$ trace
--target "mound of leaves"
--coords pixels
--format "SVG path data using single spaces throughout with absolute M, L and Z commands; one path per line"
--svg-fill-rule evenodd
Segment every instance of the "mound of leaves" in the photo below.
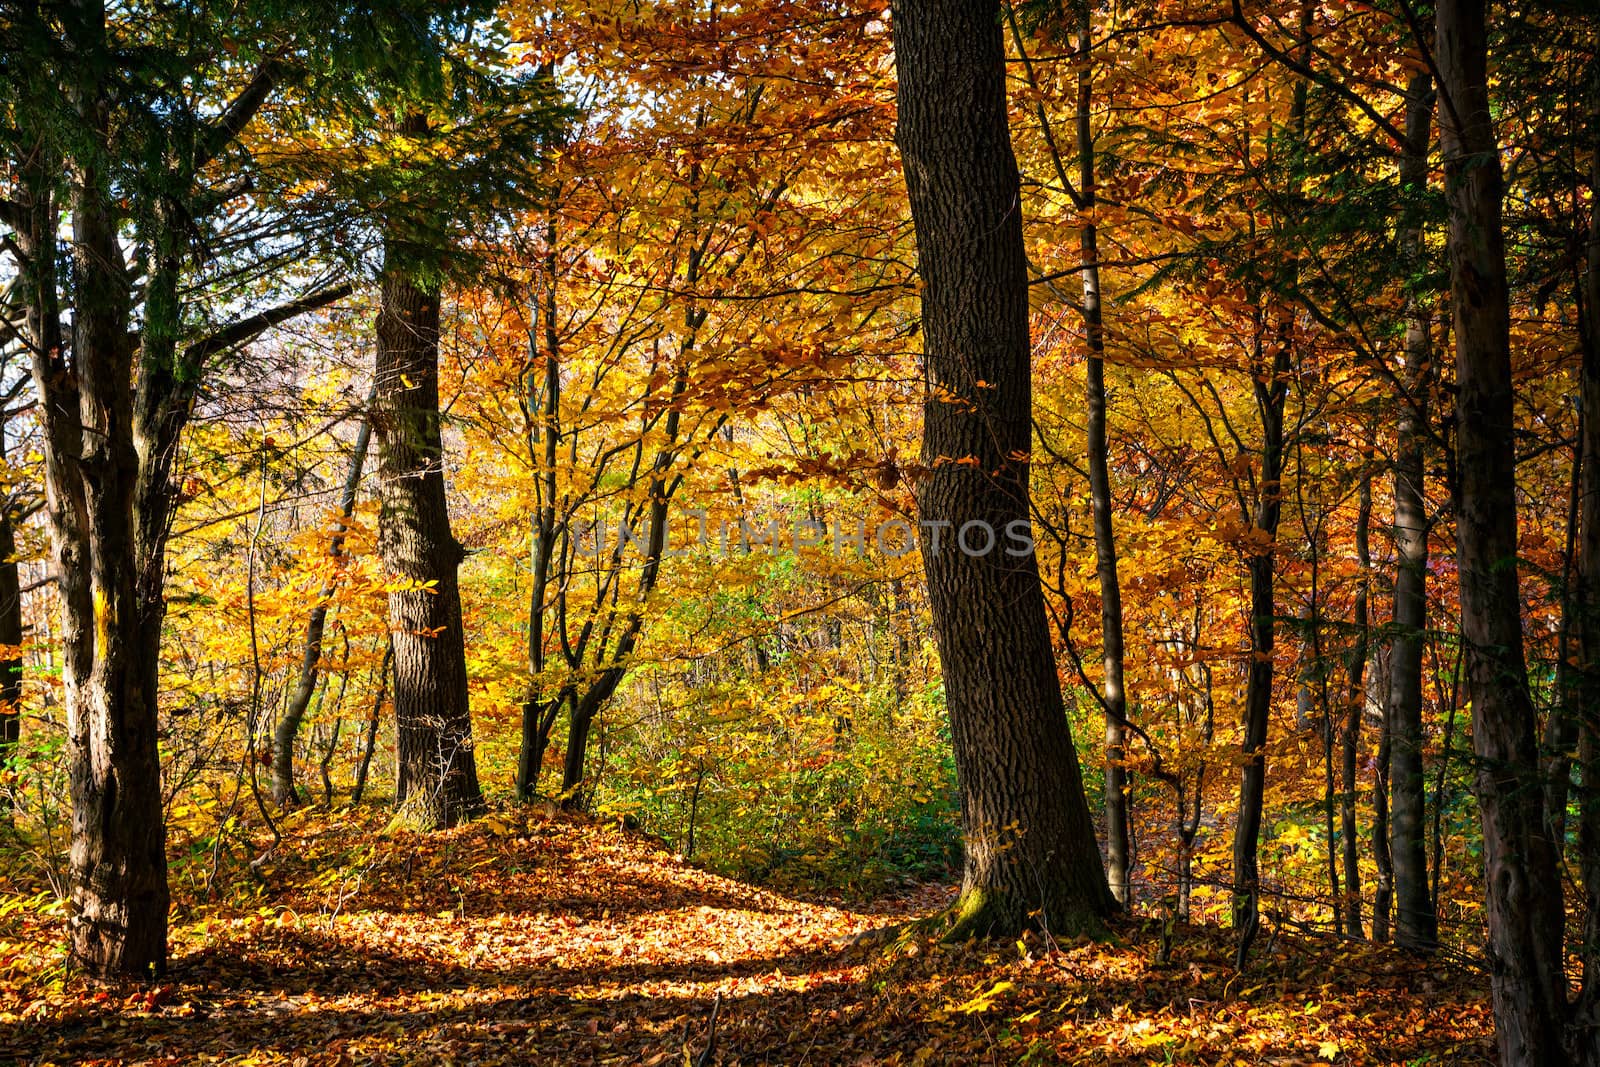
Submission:
M 301 815 L 278 845 L 226 899 L 175 903 L 170 974 L 157 986 L 91 984 L 63 965 L 61 908 L 14 894 L 0 928 L 0 1063 L 565 1064 L 1393 1063 L 1490 1061 L 1490 1021 L 1481 975 L 1352 942 L 1289 936 L 1272 937 L 1247 973 L 1236 972 L 1225 932 L 1126 920 L 1107 941 L 1061 944 L 1034 934 L 1013 943 L 943 945 L 907 921 L 942 909 L 952 891 L 934 885 L 853 910 L 797 900 L 695 870 L 645 837 L 606 823 L 499 813 L 447 834 L 382 836 L 375 814 L 347 813 Z

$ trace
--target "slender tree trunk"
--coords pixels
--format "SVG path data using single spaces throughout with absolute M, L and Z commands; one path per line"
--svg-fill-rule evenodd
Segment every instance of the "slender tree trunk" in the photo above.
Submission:
M 1350 937 L 1362 937 L 1362 895 L 1360 870 L 1357 807 L 1359 739 L 1366 700 L 1365 672 L 1369 652 L 1370 528 L 1372 507 L 1371 472 L 1367 469 L 1363 474 L 1358 493 L 1358 508 L 1355 536 L 1357 560 L 1360 571 L 1353 609 L 1354 640 L 1346 660 L 1347 681 L 1345 714 L 1341 735 L 1340 839 L 1344 877 L 1344 930 Z
M 1130 902 L 1131 814 L 1130 782 L 1126 762 L 1127 733 L 1123 615 L 1110 481 L 1101 289 L 1097 227 L 1088 221 L 1080 229 L 1080 253 L 1082 257 L 1083 315 L 1087 350 L 1086 367 L 1088 468 L 1101 609 L 1105 715 L 1105 793 L 1107 874 L 1111 892 L 1122 907 Z M 1092 212 L 1096 202 L 1095 149 L 1091 125 L 1092 69 L 1086 62 L 1079 72 L 1077 94 L 1078 194 L 1085 212 Z M 1092 41 L 1085 8 L 1085 23 L 1079 34 L 1079 54 L 1090 56 Z
M 1256 404 L 1262 431 L 1261 483 L 1252 520 L 1254 528 L 1265 536 L 1266 547 L 1256 549 L 1247 562 L 1251 604 L 1249 626 L 1251 656 L 1246 685 L 1239 811 L 1233 846 L 1234 882 L 1233 922 L 1239 933 L 1238 960 L 1241 967 L 1259 926 L 1259 878 L 1258 853 L 1266 784 L 1265 748 L 1268 732 L 1275 667 L 1275 543 L 1281 512 L 1281 485 L 1284 451 L 1284 411 L 1293 335 L 1292 316 L 1286 311 L 1273 345 L 1267 377 L 1255 383 Z
M 422 828 L 442 828 L 471 817 L 482 805 L 473 749 L 458 576 L 464 551 L 451 533 L 445 490 L 438 395 L 439 293 L 390 263 L 385 267 L 377 329 L 376 408 L 374 420 L 379 442 L 381 503 L 379 543 L 386 574 L 402 585 L 389 593 L 397 741 L 396 806 L 404 822 Z
M 1410 396 L 1400 398 L 1394 482 L 1394 533 L 1398 562 L 1394 586 L 1393 636 L 1389 659 L 1390 845 L 1393 867 L 1395 943 L 1414 950 L 1429 951 L 1437 944 L 1437 923 L 1430 895 L 1426 855 L 1425 780 L 1423 763 L 1422 684 L 1423 653 L 1426 636 L 1426 584 L 1429 526 L 1424 486 L 1426 421 L 1433 373 L 1429 315 L 1422 297 L 1411 296 L 1405 343 L 1404 385 Z M 1430 75 L 1414 75 L 1407 87 L 1406 133 L 1411 144 L 1401 162 L 1401 183 L 1418 194 L 1427 185 L 1427 150 L 1432 122 L 1433 96 Z M 1401 239 L 1409 262 L 1420 263 L 1423 256 L 1421 226 L 1408 225 Z
M 23 619 L 18 564 L 16 559 L 15 514 L 10 508 L 0 506 L 0 768 L 12 757 L 20 741 L 21 729 L 21 706 L 24 664 L 20 652 L 23 635 Z M 0 462 L 5 458 L 5 424 L 0 418 Z M 7 801 L 0 799 L 0 811 L 4 810 Z
M 1285 456 L 1285 409 L 1288 393 L 1288 378 L 1295 365 L 1295 311 L 1288 306 L 1277 308 L 1276 322 L 1265 353 L 1261 352 L 1263 327 L 1258 320 L 1252 364 L 1255 403 L 1262 434 L 1260 478 L 1251 523 L 1264 542 L 1252 550 L 1248 565 L 1251 608 L 1249 627 L 1251 657 L 1245 699 L 1239 813 L 1233 845 L 1233 921 L 1238 933 L 1236 964 L 1242 969 L 1259 926 L 1260 881 L 1258 859 L 1266 780 L 1266 752 L 1274 678 L 1276 541 L 1282 506 L 1282 479 Z M 1304 81 L 1296 85 L 1290 117 L 1290 132 L 1295 144 L 1305 142 L 1308 92 Z M 1311 4 L 1301 6 L 1299 27 L 1301 62 L 1310 65 Z M 1298 263 L 1290 264 L 1298 275 Z
M 1389 842 L 1389 782 L 1391 755 L 1391 745 L 1389 731 L 1389 718 L 1386 713 L 1380 721 L 1373 787 L 1373 809 L 1372 846 L 1376 871 L 1371 932 L 1373 941 L 1381 943 L 1389 941 L 1391 934 L 1393 868 Z
M 532 557 L 533 582 L 528 605 L 529 619 L 527 649 L 530 677 L 521 715 L 521 733 L 515 793 L 519 801 L 532 800 L 549 736 L 563 699 L 543 693 L 541 676 L 545 668 L 544 621 L 551 569 L 557 549 L 557 462 L 561 428 L 561 389 L 559 335 L 555 299 L 557 272 L 555 221 L 546 220 L 546 254 L 543 266 L 544 302 L 535 308 L 536 321 L 529 330 L 531 354 L 537 356 L 537 338 L 542 327 L 545 339 L 542 387 L 536 388 L 538 359 L 531 360 L 527 375 L 526 393 L 527 445 L 529 457 L 540 469 L 539 503 L 534 515 Z
M 669 394 L 669 409 L 664 421 L 665 444 L 653 461 L 647 492 L 648 508 L 643 510 L 647 523 L 647 534 L 635 605 L 623 615 L 615 645 L 607 654 L 605 636 L 600 641 L 596 658 L 601 664 L 597 679 L 580 694 L 565 694 L 571 703 L 568 743 L 564 758 L 562 787 L 563 807 L 569 810 L 585 810 L 591 794 L 584 771 L 588 738 L 596 718 L 624 678 L 644 623 L 644 608 L 658 582 L 669 535 L 667 524 L 670 500 L 682 482 L 682 473 L 672 474 L 681 424 L 680 401 L 688 385 L 688 354 L 692 341 L 683 348 Z M 692 306 L 686 311 L 685 329 L 692 340 L 705 317 L 705 309 Z M 613 555 L 613 564 L 620 567 L 623 548 L 620 538 Z M 688 278 L 698 278 L 698 256 L 692 256 Z M 602 628 L 607 634 L 618 620 L 614 617 Z
M 373 702 L 371 714 L 368 720 L 362 745 L 362 751 L 352 792 L 351 806 L 360 804 L 368 779 L 371 761 L 376 745 L 376 739 L 384 702 L 387 698 L 389 681 L 392 671 L 393 646 L 391 641 L 386 646 L 379 670 L 377 691 Z
M 568 742 L 564 753 L 562 787 L 563 807 L 569 810 L 585 810 L 588 800 L 584 771 L 588 742 L 596 714 L 614 689 L 614 685 L 606 686 L 602 697 L 596 687 L 573 703 L 569 719 Z
M 287 805 L 296 803 L 298 798 L 294 782 L 293 752 L 295 739 L 318 684 L 323 641 L 330 601 L 337 590 L 337 579 L 325 583 L 318 601 L 308 618 L 297 682 L 275 731 L 273 758 L 273 797 L 277 803 Z M 336 560 L 342 556 L 347 524 L 353 514 L 371 435 L 371 417 L 364 412 L 363 421 L 355 441 L 340 499 L 340 526 L 329 541 L 328 555 Z M 368 413 L 376 401 L 377 387 L 375 381 L 365 404 Z
M 956 0 L 902 0 L 893 6 L 893 32 L 899 80 L 899 121 L 897 130 L 919 249 L 928 395 L 924 409 L 923 472 L 916 490 L 923 535 L 923 556 L 949 709 L 966 847 L 962 893 L 952 936 L 1010 931 L 1035 923 L 1057 931 L 1091 928 L 1115 905 L 1105 879 L 1057 678 L 1035 554 L 1006 546 L 1007 531 L 1026 529 L 1032 436 L 1028 288 L 1019 205 L 1019 176 L 1008 136 L 1000 3 Z M 958 534 L 979 547 L 988 528 L 995 544 L 985 555 L 960 549 Z
M 1488 94 L 1488 44 L 1484 0 L 1439 0 L 1435 54 L 1441 79 L 1441 135 L 1449 211 L 1448 247 L 1456 355 L 1458 484 L 1456 498 L 1458 571 L 1466 672 L 1478 766 L 1475 785 L 1482 821 L 1492 995 L 1500 1060 L 1507 1067 L 1566 1064 L 1573 1059 L 1563 1040 L 1567 1009 L 1563 948 L 1563 891 L 1554 849 L 1545 832 L 1535 722 L 1524 657 L 1517 559 L 1516 481 L 1508 290 L 1502 223 L 1503 184 Z
M 1577 747 L 1583 695 L 1578 652 L 1581 648 L 1583 621 L 1578 617 L 1585 600 L 1577 556 L 1581 536 L 1582 506 L 1584 498 L 1585 448 L 1588 426 L 1586 401 L 1581 396 L 1583 382 L 1581 371 L 1577 434 L 1568 481 L 1568 509 L 1560 585 L 1562 614 L 1557 636 L 1557 658 L 1554 671 L 1553 690 L 1555 699 L 1546 721 L 1543 742 L 1544 810 L 1548 835 L 1560 854 L 1565 848 L 1574 751 Z M 1580 343 L 1586 359 L 1589 340 L 1582 292 L 1577 293 Z

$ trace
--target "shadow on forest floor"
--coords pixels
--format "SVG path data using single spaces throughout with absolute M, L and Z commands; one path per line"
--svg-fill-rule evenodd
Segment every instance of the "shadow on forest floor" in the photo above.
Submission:
M 48 976 L 60 921 L 32 923 L 33 944 L 11 959 L 0 1009 L 0 1062 L 682 1064 L 686 1045 L 698 1055 L 717 1005 L 717 1064 L 960 1064 L 1033 1062 L 1146 1063 L 1488 1062 L 1488 1014 L 1478 978 L 1370 947 L 1327 939 L 1280 938 L 1244 976 L 1233 972 L 1225 933 L 1201 926 L 1179 932 L 1170 964 L 1158 964 L 1154 932 L 1129 919 L 1106 941 L 1046 949 L 1036 938 L 1009 945 L 942 946 L 914 938 L 891 951 L 849 946 L 851 934 L 938 909 L 949 891 L 935 886 L 856 911 L 796 900 L 698 871 L 638 836 L 577 819 L 513 824 L 502 818 L 432 837 L 373 838 L 370 827 L 301 823 L 250 905 L 183 905 L 174 924 L 171 971 L 160 987 L 107 988 Z

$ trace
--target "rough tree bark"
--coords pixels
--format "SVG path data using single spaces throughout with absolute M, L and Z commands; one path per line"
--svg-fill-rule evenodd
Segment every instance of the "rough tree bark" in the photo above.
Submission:
M 57 222 L 47 173 L 31 183 L 36 215 L 23 244 L 31 261 L 34 310 L 30 312 L 36 383 L 40 395 L 52 545 L 61 601 L 68 768 L 73 811 L 70 859 L 71 949 L 74 958 L 95 975 L 149 977 L 165 972 L 168 895 L 158 748 L 154 642 L 141 636 L 141 627 L 160 628 L 159 585 L 156 604 L 140 603 L 138 573 L 147 558 L 136 541 L 135 488 L 143 465 L 135 444 L 132 380 L 135 348 L 128 335 L 131 296 L 116 228 L 115 199 L 103 158 L 89 147 L 71 161 L 67 205 L 76 295 L 69 348 L 63 348 L 53 250 Z M 72 64 L 65 77 L 69 104 L 86 137 L 105 138 L 110 131 L 105 10 L 98 2 L 74 4 L 63 16 Z
M 405 824 L 426 829 L 449 827 L 471 817 L 482 805 L 472 739 L 458 574 L 464 551 L 451 532 L 442 462 L 438 381 L 440 296 L 437 286 L 419 281 L 390 257 L 384 269 L 377 329 L 375 429 L 379 445 L 380 501 L 379 546 L 386 574 L 395 585 L 389 596 L 397 754 L 397 815 Z
M 1027 525 L 1031 407 L 1028 287 L 1020 213 L 1018 172 L 1008 133 L 1000 4 L 959 0 L 901 0 L 893 6 L 893 34 L 899 81 L 899 143 L 919 249 L 927 387 L 921 473 L 916 489 L 927 579 L 949 709 L 966 847 L 962 892 L 951 936 L 1014 931 L 1036 922 L 1058 931 L 1091 928 L 1116 905 L 1105 880 L 1057 677 L 1034 552 L 1007 554 L 1005 533 Z M 994 548 L 983 556 L 962 551 L 955 541 L 965 528 L 969 544 L 982 545 L 984 525 L 995 533 Z
M 36 79 L 18 86 L 20 131 L 11 143 L 17 187 L 15 240 L 40 422 L 52 557 L 60 602 L 67 764 L 73 810 L 70 861 L 71 953 L 88 972 L 101 977 L 149 977 L 165 970 L 168 902 L 158 730 L 157 684 L 163 619 L 166 539 L 177 497 L 172 469 L 206 364 L 277 324 L 345 296 L 349 287 L 329 287 L 238 320 L 205 337 L 184 343 L 180 278 L 196 222 L 196 204 L 217 205 L 210 192 L 198 197 L 196 175 L 247 127 L 276 84 L 276 63 L 263 64 L 220 115 L 153 114 L 137 136 L 155 138 L 138 162 L 163 190 L 113 183 L 109 150 L 127 140 L 112 121 L 126 113 L 113 96 L 128 85 L 107 36 L 107 5 L 99 0 L 69 0 L 42 13 L 39 5 L 18 5 L 6 30 L 32 49 Z M 63 212 L 70 220 L 70 269 L 56 254 Z M 61 292 L 74 296 L 70 331 L 62 327 Z M 142 255 L 135 270 L 124 260 L 125 247 Z
M 1457 558 L 1466 673 L 1478 767 L 1475 782 L 1482 827 L 1492 995 L 1500 1060 L 1508 1067 L 1592 1061 L 1595 1034 L 1567 1046 L 1567 990 L 1563 954 L 1563 890 L 1554 849 L 1545 832 L 1535 722 L 1524 657 L 1517 555 L 1516 481 L 1508 287 L 1502 221 L 1503 182 L 1488 93 L 1488 42 L 1484 0 L 1440 0 L 1436 9 L 1436 56 L 1441 89 L 1440 124 L 1449 214 L 1448 252 L 1457 377 Z

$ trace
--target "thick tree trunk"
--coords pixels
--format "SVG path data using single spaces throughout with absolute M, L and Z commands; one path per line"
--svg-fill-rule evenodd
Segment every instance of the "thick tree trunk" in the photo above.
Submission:
M 61 616 L 62 678 L 67 719 L 66 755 L 73 808 L 70 877 L 72 955 L 98 976 L 149 976 L 165 969 L 168 898 L 158 737 L 157 681 L 163 620 L 166 540 L 176 496 L 171 474 L 206 359 L 250 340 L 270 326 L 344 295 L 343 286 L 240 320 L 202 341 L 180 347 L 182 316 L 180 272 L 194 220 L 181 199 L 193 192 L 193 170 L 216 149 L 178 135 L 158 142 L 163 193 L 133 206 L 109 174 L 105 147 L 124 139 L 112 126 L 111 86 L 118 66 L 108 43 L 106 5 L 98 0 L 77 0 L 60 6 L 47 27 L 36 5 L 23 5 L 13 26 L 60 64 L 40 81 L 63 89 L 40 109 L 69 124 L 44 130 L 19 158 L 18 206 L 26 220 L 17 235 L 45 463 L 46 499 Z M 62 183 L 68 188 L 74 301 L 70 339 L 63 336 L 58 292 L 68 284 L 55 253 L 61 219 L 52 191 Z M 122 255 L 130 230 L 144 259 L 131 271 Z M 233 117 L 246 123 L 259 96 Z
M 53 255 L 56 221 L 46 191 L 51 176 L 36 175 L 33 277 L 35 380 L 41 400 L 52 545 L 62 607 L 63 685 L 67 716 L 67 761 L 73 812 L 70 859 L 71 948 L 74 959 L 96 976 L 152 977 L 165 971 L 168 895 L 157 724 L 156 688 L 161 614 L 159 565 L 153 569 L 154 601 L 141 597 L 141 547 L 135 495 L 146 474 L 136 446 L 132 388 L 134 347 L 128 335 L 131 298 L 118 240 L 113 190 L 95 146 L 69 168 L 75 301 L 69 361 L 61 344 Z M 67 95 L 86 136 L 108 137 L 110 107 L 102 85 L 107 49 L 104 8 L 86 0 L 67 15 L 74 67 Z M 153 507 L 161 501 L 140 493 Z
M 948 703 L 966 846 L 962 893 L 953 935 L 1011 932 L 1034 923 L 1058 931 L 1093 928 L 1115 904 L 1105 879 L 1059 687 L 1035 555 L 1007 543 L 1007 531 L 1026 528 L 1032 437 L 1028 289 L 1019 206 L 1019 178 L 1008 134 L 1000 4 L 942 0 L 902 0 L 893 7 L 895 53 L 899 77 L 899 141 L 919 248 L 927 384 L 921 476 L 916 491 L 923 534 L 923 554 Z M 960 548 L 958 534 L 976 549 L 986 541 L 985 528 L 994 534 L 992 550 L 980 555 Z
M 481 807 L 468 701 L 468 685 L 457 571 L 465 553 L 451 533 L 444 481 L 438 395 L 439 295 L 436 288 L 422 285 L 391 262 L 384 271 L 377 333 L 375 429 L 379 440 L 380 501 L 379 544 L 386 574 L 398 586 L 389 593 L 389 621 L 393 650 L 393 688 L 397 742 L 396 805 L 402 822 L 420 828 L 443 828 L 467 819 Z
M 273 797 L 278 804 L 289 805 L 298 801 L 294 780 L 293 752 L 295 740 L 318 684 L 323 642 L 329 602 L 337 590 L 337 583 L 331 580 L 324 587 L 317 603 L 308 617 L 297 684 L 275 730 L 273 752 Z M 341 524 L 330 540 L 328 554 L 336 559 L 342 556 L 347 522 L 352 518 L 371 435 L 370 411 L 376 400 L 376 382 L 368 396 L 362 424 L 355 441 L 340 499 Z
M 1563 889 L 1552 844 L 1545 833 L 1535 723 L 1524 658 L 1517 556 L 1516 481 L 1508 290 L 1502 224 L 1503 183 L 1488 95 L 1488 47 L 1484 0 L 1439 0 L 1436 55 L 1441 82 L 1441 135 L 1449 211 L 1449 257 L 1457 375 L 1457 556 L 1466 671 L 1478 768 L 1475 783 L 1482 821 L 1492 994 L 1500 1059 L 1505 1066 L 1565 1064 L 1573 1060 L 1564 1043 L 1567 1006 L 1563 951 Z
M 1393 636 L 1389 657 L 1390 851 L 1393 873 L 1395 943 L 1426 952 L 1437 945 L 1437 924 L 1429 888 L 1426 842 L 1422 707 L 1422 672 L 1426 630 L 1426 577 L 1428 561 L 1428 519 L 1424 487 L 1426 419 L 1433 372 L 1429 315 L 1423 298 L 1411 297 L 1405 343 L 1404 385 L 1409 396 L 1399 398 L 1394 485 L 1394 536 L 1398 561 L 1394 587 Z M 1427 153 L 1433 110 L 1431 76 L 1418 73 L 1407 86 L 1406 132 L 1411 144 L 1401 162 L 1401 181 L 1409 189 L 1419 194 L 1427 184 Z M 1401 236 L 1406 258 L 1417 263 L 1423 257 L 1421 227 L 1409 226 Z

